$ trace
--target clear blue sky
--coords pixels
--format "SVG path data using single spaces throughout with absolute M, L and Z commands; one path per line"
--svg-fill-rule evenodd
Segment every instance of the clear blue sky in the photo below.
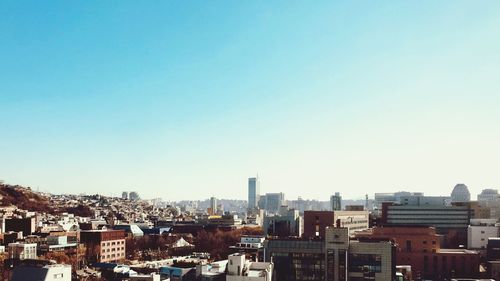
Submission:
M 367 193 L 409 190 L 435 194 L 449 194 L 456 182 L 465 182 L 474 194 L 485 188 L 500 188 L 500 1 L 49 1 L 6 1 L 0 1 L 0 178 L 9 183 L 25 185 L 56 193 L 100 193 L 116 195 L 123 190 L 138 190 L 143 197 L 160 197 L 170 200 L 206 198 L 210 196 L 246 199 L 246 178 L 259 172 L 262 192 L 284 191 L 288 200 L 301 197 L 326 200 L 336 191 L 348 198 L 358 198 Z

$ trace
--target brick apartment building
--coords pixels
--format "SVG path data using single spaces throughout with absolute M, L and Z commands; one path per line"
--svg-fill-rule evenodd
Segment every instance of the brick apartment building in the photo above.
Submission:
M 87 231 L 81 231 L 80 236 L 80 242 L 86 245 L 86 257 L 89 262 L 117 262 L 125 259 L 125 248 L 126 250 L 125 239 L 126 235 L 124 230 L 91 230 Z

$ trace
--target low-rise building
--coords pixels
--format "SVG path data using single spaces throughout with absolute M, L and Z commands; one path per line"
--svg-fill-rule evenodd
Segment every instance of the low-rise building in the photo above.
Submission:
M 348 229 L 350 234 L 352 234 L 357 231 L 364 230 L 369 228 L 369 211 L 304 211 L 304 238 L 324 238 L 326 227 L 343 227 Z
M 499 236 L 500 225 L 498 224 L 496 219 L 471 219 L 470 224 L 468 228 L 468 241 L 467 245 L 468 249 L 487 249 L 488 239 L 490 238 L 494 238 Z
M 415 226 L 383 226 L 356 233 L 356 238 L 377 239 L 391 239 L 397 244 L 396 261 L 396 265 L 410 265 L 412 272 L 414 278 L 418 280 L 422 279 L 441 280 L 448 279 L 452 277 L 469 278 L 477 278 L 479 274 L 479 269 L 480 257 L 479 252 L 465 249 L 449 249 L 441 248 L 441 235 L 437 234 L 435 228 L 431 227 Z
M 244 254 L 231 254 L 228 258 L 226 281 L 272 281 L 273 264 L 270 262 L 253 262 L 246 259 Z
M 31 266 L 25 266 L 21 265 L 14 268 L 12 277 L 11 281 L 25 281 L 29 280 L 44 281 L 71 281 L 71 265 L 51 264 L 53 265 L 46 265 L 41 267 Z
M 125 230 L 90 230 L 88 231 L 81 231 L 80 236 L 80 242 L 86 245 L 86 257 L 89 262 L 116 262 L 125 259 Z
M 37 259 L 37 244 L 35 243 L 23 243 L 15 242 L 17 243 L 12 243 L 8 244 L 8 257 L 11 259 L 17 259 L 21 260 L 28 259 Z

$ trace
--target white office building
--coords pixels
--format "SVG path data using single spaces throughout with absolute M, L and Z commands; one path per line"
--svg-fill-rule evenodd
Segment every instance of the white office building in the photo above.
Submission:
M 500 224 L 498 224 L 496 219 L 471 219 L 468 227 L 467 234 L 468 241 L 467 245 L 468 249 L 487 249 L 488 239 L 489 238 L 499 237 Z
M 227 270 L 226 281 L 272 281 L 273 263 L 269 262 L 252 262 L 246 259 L 244 254 L 233 254 L 228 256 L 228 263 Z

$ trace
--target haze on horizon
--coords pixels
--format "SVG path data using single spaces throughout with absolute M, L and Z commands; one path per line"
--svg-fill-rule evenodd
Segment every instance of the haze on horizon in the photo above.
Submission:
M 424 192 L 429 195 L 449 195 L 455 183 L 467 183 L 473 199 L 483 188 L 500 188 L 498 162 L 500 158 L 500 81 L 498 77 L 500 62 L 500 1 L 439 1 L 397 2 L 305 1 L 195 1 L 191 2 L 163 1 L 142 2 L 132 1 L 1 1 L 0 11 L 0 179 L 12 184 L 19 184 L 55 193 L 98 193 L 118 195 L 122 191 L 136 190 L 145 198 L 161 197 L 168 200 L 203 199 L 210 197 L 247 199 L 247 178 L 259 174 L 261 180 L 261 193 L 283 191 L 288 199 L 302 198 L 325 200 L 336 191 L 345 198 L 361 198 L 366 194 L 404 190 Z

